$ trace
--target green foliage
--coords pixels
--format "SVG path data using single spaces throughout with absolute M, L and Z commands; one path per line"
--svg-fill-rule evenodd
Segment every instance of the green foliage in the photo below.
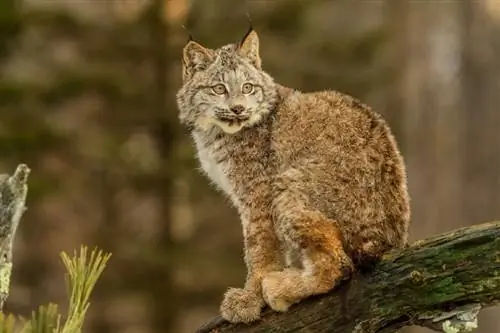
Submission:
M 68 272 L 66 279 L 70 296 L 69 310 L 68 317 L 61 332 L 68 333 L 81 332 L 85 316 L 90 305 L 89 301 L 90 295 L 98 279 L 105 267 L 110 257 L 110 254 L 103 254 L 102 251 L 93 250 L 88 258 L 87 253 L 87 248 L 82 246 L 78 256 L 75 251 L 73 258 L 69 258 L 67 254 L 63 252 L 61 256 Z
M 41 306 L 34 312 L 29 320 L 20 319 L 16 321 L 14 315 L 6 315 L 0 312 L 0 333 L 13 333 L 17 322 L 22 325 L 21 333 L 78 333 L 82 332 L 85 316 L 90 305 L 89 301 L 90 295 L 98 279 L 102 273 L 111 255 L 100 250 L 94 249 L 89 253 L 87 247 L 82 246 L 78 254 L 76 250 L 71 258 L 65 252 L 61 253 L 61 258 L 67 270 L 66 280 L 69 294 L 69 308 L 67 318 L 63 325 L 61 323 L 61 314 L 59 314 L 57 305 L 52 303 L 45 306 Z
M 5 314 L 0 312 L 0 333 L 10 333 L 14 331 L 15 318 L 12 314 L 6 315 Z
M 60 322 L 60 317 L 61 317 L 58 313 L 58 306 L 52 303 L 45 306 L 40 306 L 37 311 L 33 311 L 30 321 L 24 324 L 21 333 L 52 333 L 59 332 Z

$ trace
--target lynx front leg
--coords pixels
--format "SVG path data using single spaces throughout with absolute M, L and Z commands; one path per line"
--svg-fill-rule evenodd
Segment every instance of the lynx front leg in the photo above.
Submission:
M 263 296 L 267 304 L 276 311 L 286 311 L 293 304 L 313 295 L 325 293 L 333 289 L 338 282 L 352 271 L 352 263 L 349 257 L 344 252 L 340 235 L 333 221 L 326 219 L 320 212 L 302 211 L 293 218 L 294 224 L 290 227 L 288 239 L 290 244 L 300 249 L 303 270 L 295 268 L 272 272 L 265 276 L 262 283 Z
M 245 252 L 245 260 L 247 267 L 247 278 L 244 288 L 230 288 L 226 293 L 220 308 L 222 317 L 231 322 L 241 322 L 248 323 L 259 319 L 262 308 L 265 304 L 262 295 L 261 285 L 262 279 L 267 273 L 277 270 L 281 268 L 279 252 L 279 245 L 274 230 L 271 218 L 268 212 L 253 215 L 252 218 L 242 217 L 243 223 L 244 242 Z
M 349 275 L 353 268 L 352 261 L 344 251 L 341 234 L 336 223 L 328 218 L 320 212 L 307 209 L 307 201 L 306 197 L 289 185 L 275 200 L 274 211 L 276 218 L 277 230 L 285 240 L 287 247 L 293 248 L 299 253 L 303 268 L 291 268 L 280 271 L 271 272 L 265 276 L 262 282 L 262 290 L 264 299 L 269 306 L 276 311 L 285 311 L 293 304 L 298 302 L 307 297 L 328 292 L 343 278 Z

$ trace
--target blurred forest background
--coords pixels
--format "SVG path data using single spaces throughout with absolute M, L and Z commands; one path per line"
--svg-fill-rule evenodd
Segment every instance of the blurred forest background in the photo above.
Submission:
M 181 79 L 180 56 L 188 35 L 180 26 L 185 23 L 197 41 L 212 48 L 240 39 L 248 27 L 246 11 L 250 12 L 255 29 L 260 33 L 264 66 L 280 83 L 303 90 L 336 89 L 358 97 L 384 115 L 393 128 L 407 161 L 413 210 L 412 241 L 459 227 L 500 218 L 500 0 L 431 1 L 379 0 L 369 1 L 299 0 L 0 0 L 0 171 L 10 173 L 18 162 L 26 162 L 32 169 L 28 207 L 17 237 L 12 291 L 6 310 L 27 316 L 34 307 L 51 301 L 65 303 L 64 269 L 57 256 L 61 250 L 71 252 L 83 243 L 114 253 L 93 295 L 86 332 L 109 333 L 190 332 L 216 314 L 225 288 L 243 285 L 245 269 L 242 257 L 242 235 L 237 214 L 198 171 L 189 135 L 178 125 L 174 96 Z M 481 313 L 479 333 L 500 333 L 498 308 Z M 417 327 L 404 332 L 426 332 Z

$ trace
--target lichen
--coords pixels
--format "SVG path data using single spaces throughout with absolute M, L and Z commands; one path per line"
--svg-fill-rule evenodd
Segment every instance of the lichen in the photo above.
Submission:
M 477 317 L 469 321 L 463 321 L 453 322 L 450 320 L 443 321 L 442 328 L 445 333 L 456 333 L 472 331 L 478 327 L 477 321 Z
M 413 270 L 410 274 L 411 281 L 415 284 L 421 284 L 424 282 L 425 278 L 423 273 L 417 270 Z

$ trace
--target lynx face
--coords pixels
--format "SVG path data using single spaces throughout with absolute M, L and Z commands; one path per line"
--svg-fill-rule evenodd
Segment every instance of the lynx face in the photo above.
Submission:
M 276 86 L 271 77 L 261 70 L 261 64 L 258 49 L 258 36 L 254 31 L 250 31 L 241 43 L 237 45 L 233 44 L 227 45 L 215 50 L 205 48 L 199 44 L 191 41 L 184 47 L 183 66 L 183 85 L 177 94 L 177 101 L 180 112 L 179 117 L 182 123 L 192 128 L 208 131 L 215 125 L 230 135 L 246 127 L 250 127 L 260 122 L 272 109 L 276 102 Z

